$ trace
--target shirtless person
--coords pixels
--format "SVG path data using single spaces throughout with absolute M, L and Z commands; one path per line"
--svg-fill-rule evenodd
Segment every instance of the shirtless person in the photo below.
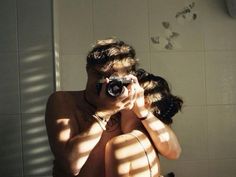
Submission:
M 87 82 L 86 89 L 81 91 L 62 91 L 53 93 L 48 100 L 45 118 L 50 146 L 55 158 L 53 172 L 53 177 L 71 177 L 75 176 L 82 177 L 105 177 L 105 146 L 110 139 L 121 134 L 120 123 L 120 111 L 124 109 L 128 109 L 132 108 L 137 94 L 134 89 L 134 83 L 129 84 L 127 87 L 123 87 L 124 90 L 120 96 L 114 97 L 108 96 L 106 88 L 111 75 L 115 75 L 120 77 L 133 78 L 130 73 L 135 70 L 137 62 L 134 49 L 126 43 L 112 39 L 98 41 L 87 57 L 87 64 L 86 68 L 88 77 Z M 105 78 L 106 79 L 99 90 L 97 86 L 98 80 Z M 146 116 L 140 111 L 140 117 Z M 173 149 L 173 151 L 178 151 L 178 149 Z
M 178 97 L 173 95 L 170 90 L 167 82 L 161 77 L 149 73 L 141 69 L 137 70 L 137 76 L 139 81 L 136 85 L 136 91 L 138 91 L 139 97 L 137 101 L 143 103 L 143 110 L 147 109 L 150 113 L 144 118 L 138 118 L 135 108 L 137 103 L 135 102 L 132 110 L 121 110 L 121 129 L 123 134 L 110 139 L 106 146 L 105 156 L 106 170 L 106 177 L 161 177 L 161 174 L 159 158 L 159 154 L 171 159 L 176 159 L 178 154 L 173 154 L 174 151 L 169 148 L 179 149 L 179 145 L 177 139 L 172 137 L 176 136 L 170 130 L 169 126 L 172 122 L 172 117 L 181 109 L 183 101 Z M 153 136 L 152 140 L 151 142 L 149 136 Z M 139 109 L 141 109 L 141 104 L 139 103 Z

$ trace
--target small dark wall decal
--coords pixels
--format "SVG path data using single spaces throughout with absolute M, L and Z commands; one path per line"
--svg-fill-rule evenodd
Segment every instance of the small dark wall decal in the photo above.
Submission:
M 192 21 L 197 19 L 197 15 L 194 11 L 193 13 L 193 10 L 195 6 L 195 2 L 193 2 L 187 6 L 184 7 L 183 10 L 180 11 L 176 13 L 175 18 L 178 19 L 182 18 L 184 20 Z
M 159 45 L 159 48 L 170 50 L 174 49 L 174 41 L 180 34 L 178 32 L 172 31 L 170 23 L 166 21 L 162 22 L 162 27 L 163 25 L 165 35 L 161 36 L 155 36 L 151 37 L 151 40 L 153 44 Z
M 152 43 L 154 44 L 160 49 L 172 50 L 180 46 L 177 42 L 177 40 L 180 35 L 178 32 L 172 30 L 170 22 L 166 21 L 164 21 L 162 22 L 162 26 L 164 29 L 164 33 L 163 35 L 153 36 L 150 38 Z M 177 12 L 175 16 L 176 20 L 181 24 L 185 24 L 186 22 L 190 22 L 196 20 L 197 18 L 197 13 L 193 11 L 196 5 L 195 2 L 193 2 L 191 3 L 183 8 L 183 9 Z

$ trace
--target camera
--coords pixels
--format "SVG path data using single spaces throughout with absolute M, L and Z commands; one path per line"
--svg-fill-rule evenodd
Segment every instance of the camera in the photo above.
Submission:
M 109 77 L 109 81 L 107 85 L 106 86 L 106 93 L 107 95 L 112 97 L 116 97 L 120 96 L 123 92 L 124 90 L 124 86 L 127 86 L 134 80 L 123 77 L 122 78 L 114 76 L 110 76 L 112 77 Z M 103 82 L 104 84 L 104 79 L 103 79 L 99 81 L 98 82 L 96 85 L 97 93 L 99 94 L 101 90 L 102 86 Z

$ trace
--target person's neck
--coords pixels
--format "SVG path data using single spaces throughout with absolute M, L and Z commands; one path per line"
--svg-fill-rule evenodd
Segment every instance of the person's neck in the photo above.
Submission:
M 92 93 L 87 93 L 90 91 L 86 89 L 85 89 L 83 93 L 83 98 L 86 103 L 91 107 L 94 109 L 96 109 L 96 103 L 92 100 L 97 100 L 95 99 L 94 98 L 94 97 Z
M 121 111 L 121 129 L 123 133 L 128 133 L 136 129 L 139 129 L 141 124 L 142 124 L 138 119 L 133 111 L 129 110 L 125 110 Z

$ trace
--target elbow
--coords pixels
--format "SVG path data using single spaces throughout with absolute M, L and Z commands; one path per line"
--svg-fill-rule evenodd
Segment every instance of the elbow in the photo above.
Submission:
M 179 147 L 179 149 L 176 157 L 178 157 L 175 159 L 179 159 L 181 155 L 182 151 L 181 147 Z
M 68 165 L 67 172 L 68 174 L 72 176 L 76 176 L 79 175 L 80 171 L 80 169 L 75 167 L 73 166 L 75 165 Z
M 58 163 L 58 165 L 59 166 L 55 167 L 55 174 L 62 173 L 67 176 L 75 176 L 79 175 L 80 171 L 81 170 L 73 166 L 75 165 L 68 163 L 66 164 L 64 161 L 64 163 Z
M 71 168 L 70 170 L 70 174 L 74 176 L 75 176 L 79 175 L 80 171 L 80 169 L 75 168 Z
M 175 151 L 175 159 L 179 159 L 181 155 L 182 151 L 182 148 L 179 146 L 178 146 Z
M 179 148 L 176 148 L 170 151 L 168 155 L 166 157 L 171 160 L 175 160 L 179 159 L 182 151 L 181 147 L 177 147 Z
M 80 161 L 81 160 L 77 160 L 77 161 L 70 162 L 68 167 L 70 168 L 68 168 L 70 175 L 75 176 L 79 175 L 80 172 L 82 167 Z
M 172 160 L 176 160 L 179 159 L 181 154 L 182 150 L 180 146 L 175 144 L 173 147 L 173 145 L 171 146 L 167 145 L 169 146 L 163 146 L 163 147 L 158 149 L 161 155 L 168 159 Z
M 79 175 L 81 168 L 78 167 L 78 165 L 76 165 L 76 163 L 68 159 L 64 159 L 62 164 L 60 165 L 63 170 L 67 175 L 71 176 L 75 176 Z
M 180 158 L 181 152 L 176 152 L 172 154 L 169 159 L 176 160 Z

